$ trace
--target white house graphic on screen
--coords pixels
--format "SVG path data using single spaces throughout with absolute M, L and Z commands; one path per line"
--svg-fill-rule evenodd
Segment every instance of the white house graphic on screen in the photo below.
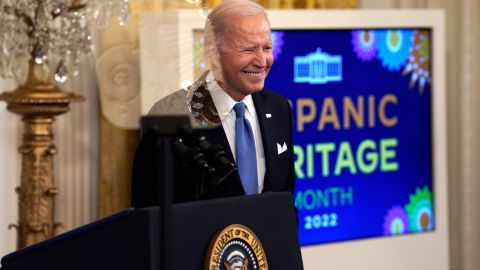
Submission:
M 297 83 L 324 84 L 334 81 L 342 81 L 342 56 L 338 55 L 331 55 L 327 53 L 323 53 L 319 47 L 315 52 L 307 54 L 306 56 L 298 56 L 294 57 L 294 82 Z

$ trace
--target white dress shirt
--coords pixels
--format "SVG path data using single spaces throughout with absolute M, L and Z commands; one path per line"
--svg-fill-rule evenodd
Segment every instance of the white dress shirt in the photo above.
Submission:
M 236 115 L 233 109 L 234 105 L 238 102 L 234 100 L 225 92 L 219 87 L 214 78 L 212 72 L 209 72 L 206 78 L 207 83 L 207 87 L 210 92 L 223 126 L 230 148 L 235 159 L 236 159 L 235 126 Z M 260 128 L 254 104 L 251 95 L 247 95 L 241 102 L 245 102 L 247 110 L 245 116 L 252 126 L 255 142 L 257 165 L 258 190 L 260 194 L 264 186 L 264 178 L 266 170 L 265 158 L 262 138 L 261 135 Z

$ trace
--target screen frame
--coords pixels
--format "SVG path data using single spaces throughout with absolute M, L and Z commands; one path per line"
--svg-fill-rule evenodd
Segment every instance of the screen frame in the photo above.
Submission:
M 431 233 L 411 234 L 394 237 L 377 237 L 302 247 L 302 256 L 305 269 L 333 269 L 337 270 L 360 269 L 383 270 L 424 269 L 449 270 L 447 173 L 446 80 L 445 16 L 443 10 L 416 10 L 267 10 L 272 29 L 293 30 L 351 29 L 398 28 L 431 28 L 432 46 L 432 111 L 431 116 L 432 130 L 433 198 L 435 217 L 435 229 Z M 205 20 L 197 10 L 177 10 L 164 12 L 150 12 L 142 14 L 141 34 L 141 73 L 142 79 L 141 100 L 141 112 L 145 115 L 155 101 L 181 88 L 183 82 L 193 81 L 193 31 L 204 27 Z M 158 59 L 167 59 L 159 63 Z

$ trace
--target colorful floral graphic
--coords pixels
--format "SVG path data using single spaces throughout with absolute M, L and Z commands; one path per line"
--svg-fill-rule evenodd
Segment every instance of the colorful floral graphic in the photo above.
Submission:
M 354 51 L 359 59 L 363 61 L 369 61 L 373 59 L 377 54 L 377 36 L 374 31 L 366 30 L 362 30 L 358 31 L 352 31 L 352 40 L 351 40 L 353 47 Z
M 284 37 L 284 32 L 280 31 L 272 31 L 271 34 L 272 46 L 272 50 L 274 58 L 276 61 L 282 52 L 282 48 L 284 44 L 283 35 Z
M 410 84 L 409 87 L 413 88 L 418 81 L 419 87 L 419 91 L 422 93 L 424 90 L 425 84 L 431 82 L 430 61 L 430 38 L 427 31 L 416 31 L 413 36 L 413 47 L 407 63 L 402 73 L 404 75 L 411 74 Z
M 384 226 L 384 235 L 397 235 L 404 234 L 409 232 L 409 228 L 407 214 L 403 207 L 399 206 L 394 206 L 389 210 L 387 215 L 385 216 L 384 221 L 383 228 Z
M 410 54 L 412 48 L 413 32 L 409 30 L 380 30 L 376 32 L 378 39 L 378 58 L 382 61 L 382 65 L 388 68 L 389 71 L 398 71 L 406 62 Z
M 432 198 L 431 193 L 427 186 L 422 189 L 417 187 L 415 194 L 410 195 L 409 202 L 405 207 L 407 211 L 408 215 L 410 231 L 415 232 L 431 231 L 433 228 L 433 223 Z

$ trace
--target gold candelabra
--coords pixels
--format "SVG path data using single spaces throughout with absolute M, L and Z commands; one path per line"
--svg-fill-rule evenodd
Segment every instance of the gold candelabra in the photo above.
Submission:
M 54 143 L 53 124 L 56 116 L 69 111 L 69 103 L 77 101 L 83 101 L 84 97 L 62 91 L 59 87 L 47 81 L 39 79 L 34 75 L 35 64 L 33 58 L 29 63 L 29 74 L 26 83 L 12 92 L 5 92 L 0 95 L 0 100 L 7 102 L 9 111 L 22 116 L 22 120 L 24 124 L 22 142 L 19 151 L 22 155 L 21 172 L 21 184 L 16 190 L 19 196 L 19 215 L 18 224 L 10 226 L 17 228 L 17 247 L 21 248 L 52 237 L 58 224 L 54 220 L 54 199 L 59 190 L 54 186 L 53 163 L 53 157 L 57 151 Z

